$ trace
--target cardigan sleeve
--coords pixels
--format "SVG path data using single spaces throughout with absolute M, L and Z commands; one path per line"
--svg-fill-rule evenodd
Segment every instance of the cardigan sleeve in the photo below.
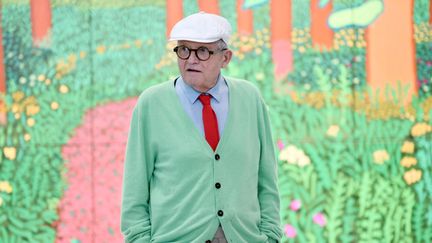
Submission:
M 262 233 L 269 237 L 270 242 L 275 241 L 280 241 L 282 235 L 282 231 L 280 225 L 280 201 L 278 189 L 277 169 L 277 165 L 274 148 L 267 108 L 262 99 L 260 99 L 260 103 L 258 106 L 259 113 L 258 111 L 259 136 L 261 145 L 258 188 L 258 195 L 261 213 L 261 218 L 260 229 Z
M 134 109 L 130 126 L 125 158 L 123 184 L 121 216 L 121 230 L 124 235 L 125 242 L 144 243 L 150 242 L 151 234 L 151 221 L 149 213 L 149 187 L 151 175 L 154 167 L 154 162 L 148 148 L 147 138 L 144 129 L 145 124 L 142 118 L 142 110 L 138 104 Z

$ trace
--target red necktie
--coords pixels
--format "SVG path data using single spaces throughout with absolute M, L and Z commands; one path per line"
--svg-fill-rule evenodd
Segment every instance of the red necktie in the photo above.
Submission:
M 205 94 L 201 94 L 199 97 L 200 102 L 203 104 L 202 115 L 203 123 L 204 127 L 205 137 L 207 141 L 214 151 L 216 150 L 217 145 L 219 141 L 219 135 L 217 119 L 216 115 L 214 111 L 211 106 L 210 102 L 211 96 Z

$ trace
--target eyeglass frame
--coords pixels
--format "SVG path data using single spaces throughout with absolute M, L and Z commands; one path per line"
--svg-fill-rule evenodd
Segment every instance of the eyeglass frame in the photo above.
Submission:
M 217 52 L 221 52 L 229 49 L 225 48 L 219 49 L 212 51 L 207 48 L 208 47 L 202 46 L 201 46 L 195 49 L 190 48 L 184 45 L 180 45 L 178 46 L 177 46 L 172 50 L 176 53 L 177 57 L 183 60 L 188 60 L 193 52 L 195 52 L 195 56 L 196 56 L 198 60 L 202 61 L 206 61 L 210 59 L 210 57 L 216 53 Z M 179 56 L 178 51 L 179 47 L 183 47 L 189 50 L 189 54 L 187 57 L 183 58 Z M 208 51 L 209 55 L 207 59 L 202 59 L 198 56 L 198 52 L 197 51 L 201 49 L 204 49 Z

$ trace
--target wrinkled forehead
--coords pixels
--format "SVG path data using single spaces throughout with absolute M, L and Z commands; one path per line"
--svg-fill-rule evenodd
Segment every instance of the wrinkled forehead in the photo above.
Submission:
M 176 42 L 179 45 L 183 45 L 193 49 L 200 47 L 206 47 L 210 49 L 218 47 L 217 46 L 217 41 L 215 42 L 207 43 L 197 42 L 182 40 L 180 40 Z

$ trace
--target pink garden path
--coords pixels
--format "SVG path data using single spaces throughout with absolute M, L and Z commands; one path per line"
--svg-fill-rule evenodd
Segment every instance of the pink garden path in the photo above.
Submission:
M 65 179 L 67 183 L 67 187 L 61 200 L 59 208 L 59 221 L 57 225 L 57 243 L 82 243 L 123 242 L 119 227 L 120 219 L 121 186 L 122 182 L 124 152 L 131 114 L 137 98 L 131 98 L 124 101 L 109 103 L 90 109 L 84 116 L 82 125 L 77 127 L 69 142 L 62 148 L 62 155 L 66 162 Z

